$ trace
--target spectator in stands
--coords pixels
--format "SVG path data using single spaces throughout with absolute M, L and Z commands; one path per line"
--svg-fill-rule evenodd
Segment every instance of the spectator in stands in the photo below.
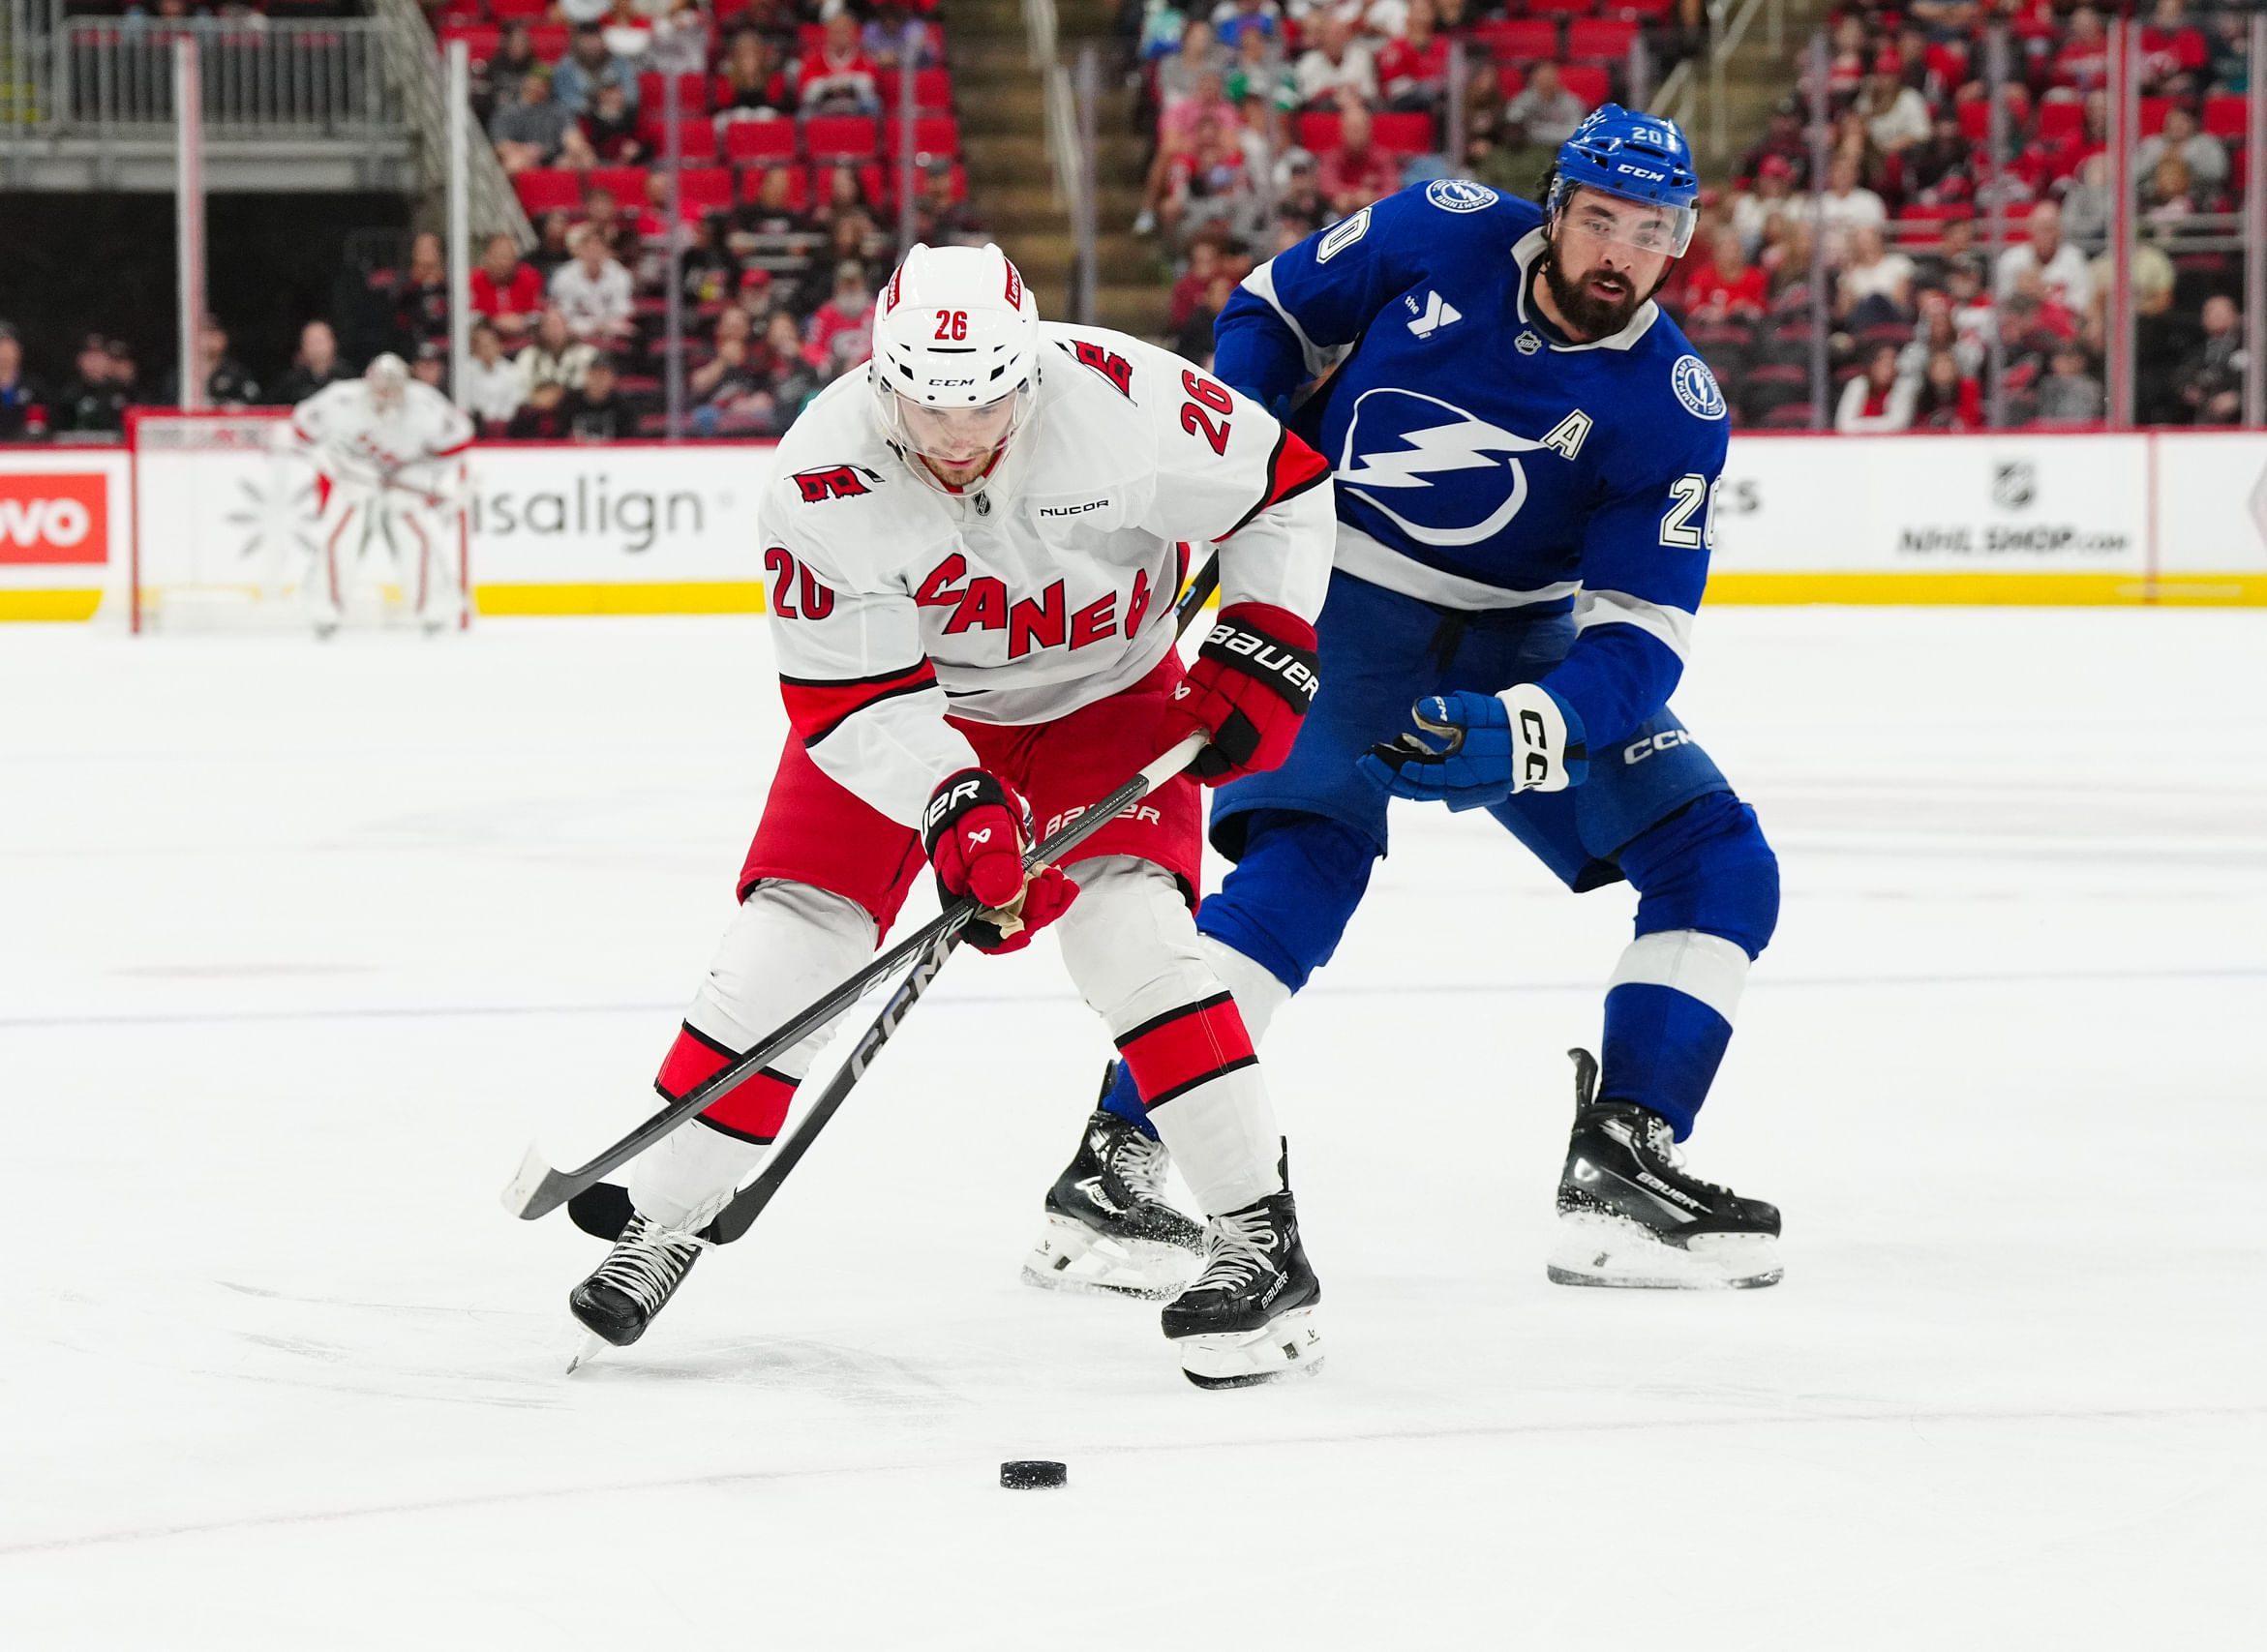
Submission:
M 499 233 L 490 237 L 469 278 L 470 307 L 475 315 L 486 319 L 501 338 L 517 343 L 526 338 L 543 306 L 543 282 L 534 269 L 520 259 L 515 240 L 510 234 Z
M 826 169 L 822 177 L 818 203 L 812 215 L 819 228 L 830 230 L 838 220 L 852 216 L 864 217 L 867 204 L 857 168 L 846 165 L 838 165 Z
M 1739 188 L 1752 190 L 1766 160 L 1775 158 L 1783 164 L 1786 177 L 1798 181 L 1807 174 L 1810 150 L 1803 106 L 1796 97 L 1789 96 L 1773 105 L 1765 136 L 1741 154 L 1733 173 Z
M 1281 35 L 1280 9 L 1274 0 L 1223 0 L 1213 11 L 1211 21 L 1218 39 L 1232 51 L 1241 51 L 1244 38 L 1254 34 L 1271 43 L 1278 41 Z
M 581 388 L 566 392 L 557 410 L 565 437 L 580 441 L 608 441 L 623 439 L 636 434 L 636 412 L 619 392 L 619 369 L 613 355 L 601 351 L 590 360 Z
M 397 276 L 390 290 L 392 348 L 408 360 L 414 360 L 419 347 L 431 340 L 448 341 L 450 334 L 450 298 L 448 277 L 439 235 L 423 231 L 412 238 L 408 268 Z
M 1783 156 L 1768 153 L 1759 160 L 1750 188 L 1736 195 L 1731 209 L 1731 225 L 1739 235 L 1748 257 L 1759 258 L 1764 246 L 1766 227 L 1771 221 L 1786 215 L 1806 216 L 1809 202 L 1793 196 L 1794 168 Z
M 2186 164 L 2176 155 L 2167 154 L 2161 159 L 2142 183 L 2140 194 L 2143 219 L 2152 224 L 2163 225 L 2187 218 L 2202 209 Z
M 767 321 L 765 337 L 768 387 L 772 400 L 774 427 L 783 432 L 820 386 L 820 377 L 793 315 L 783 309 L 772 312 Z
M 1157 94 L 1160 109 L 1170 109 L 1174 105 L 1195 93 L 1199 76 L 1224 69 L 1226 60 L 1217 44 L 1210 24 L 1199 18 L 1185 23 L 1178 47 L 1159 60 L 1156 76 Z
M 2134 398 L 2136 422 L 2146 426 L 2187 422 L 2192 413 L 2179 395 L 2180 372 L 2203 338 L 2197 317 L 2174 309 L 2175 271 L 2170 258 L 2161 248 L 2144 244 L 2131 249 L 2130 279 L 2134 310 Z
M 554 4 L 562 19 L 571 26 L 593 25 L 602 23 L 612 10 L 612 0 L 554 0 Z
M 1437 114 L 1445 101 L 1449 45 L 1436 31 L 1436 16 L 1432 0 L 1409 0 L 1404 35 L 1389 42 L 1375 63 L 1375 72 L 1386 106 L 1391 109 Z
M 416 360 L 411 365 L 411 377 L 445 396 L 448 392 L 448 358 L 451 347 L 447 345 L 434 340 L 421 345 Z
M 1372 120 L 1367 108 L 1350 104 L 1342 114 L 1340 148 L 1323 157 L 1317 181 L 1320 193 L 1334 217 L 1345 217 L 1401 188 L 1401 167 L 1393 157 L 1374 146 Z
M 2039 384 L 2037 392 L 2037 420 L 2043 425 L 2067 425 L 2098 422 L 2102 418 L 2105 406 L 2102 386 L 2089 372 L 2088 354 L 2075 339 L 2064 341 L 2053 349 L 2050 374 Z
M 573 256 L 570 244 L 574 224 L 571 215 L 563 210 L 554 210 L 544 214 L 536 224 L 537 243 L 527 260 L 546 285 L 551 276 Z
M 1860 16 L 1846 12 L 1833 26 L 1827 78 L 1827 88 L 1830 107 L 1846 107 L 1861 87 L 1866 74 L 1868 39 L 1865 23 Z M 1807 95 L 1812 89 L 1812 74 L 1806 58 L 1800 81 L 1800 90 Z
M 804 115 L 877 114 L 880 107 L 875 67 L 863 52 L 858 21 L 845 10 L 836 11 L 826 22 L 823 46 L 803 60 L 798 85 L 798 105 Z
M 2178 104 L 2167 109 L 2161 133 L 2143 139 L 2134 151 L 2133 165 L 2136 175 L 2147 177 L 2163 158 L 2171 155 L 2182 161 L 2194 184 L 2215 195 L 2229 175 L 2228 154 L 2219 139 L 2199 132 L 2193 114 Z
M 778 54 L 783 63 L 799 49 L 801 21 L 795 0 L 750 0 L 734 18 L 737 28 L 756 31 Z
M 1835 414 L 1835 430 L 1843 434 L 1902 432 L 1910 428 L 1917 389 L 1913 381 L 1898 375 L 1898 346 L 1885 343 L 1874 347 L 1867 356 L 1865 370 L 1845 384 Z
M 1526 87 L 1507 104 L 1505 117 L 1511 139 L 1525 148 L 1557 151 L 1589 111 L 1587 102 L 1564 87 L 1557 64 L 1547 60 L 1532 65 Z
M 1164 198 L 1158 211 L 1166 229 L 1186 235 L 1209 225 L 1219 225 L 1230 237 L 1243 238 L 1256 233 L 1261 207 L 1255 184 L 1237 135 L 1241 126 L 1230 127 L 1209 113 L 1198 123 L 1193 146 L 1185 152 L 1175 151 Z
M 985 232 L 983 222 L 967 201 L 956 199 L 952 163 L 938 157 L 926 163 L 915 209 L 915 238 L 925 245 L 982 245 Z
M 1224 77 L 1217 72 L 1207 71 L 1197 76 L 1192 94 L 1167 103 L 1160 118 L 1158 130 L 1162 141 L 1181 140 L 1182 145 L 1192 145 L 1198 126 L 1207 117 L 1218 121 L 1240 123 L 1240 110 L 1226 98 Z
M 631 332 L 635 293 L 630 276 L 593 225 L 585 225 L 575 242 L 576 258 L 559 269 L 551 280 L 549 298 L 575 339 L 605 348 Z
M 503 356 L 499 332 L 486 317 L 475 322 L 470 333 L 470 356 L 465 375 L 465 405 L 489 434 L 501 434 L 509 425 L 527 394 L 527 375 L 520 363 Z
M 1897 154 L 1930 136 L 1932 125 L 1928 102 L 1920 92 L 1903 82 L 1904 60 L 1894 51 L 1883 51 L 1876 60 L 1857 105 L 1873 144 L 1885 154 Z
M 521 100 L 521 82 L 525 75 L 542 63 L 533 46 L 531 34 L 526 24 L 514 22 L 505 29 L 498 50 L 487 61 L 471 65 L 471 102 L 486 126 L 498 109 L 509 106 Z
M 1207 371 L 1212 368 L 1215 345 L 1215 326 L 1219 315 L 1235 289 L 1235 281 L 1224 271 L 1216 271 L 1209 281 L 1200 303 L 1185 320 L 1173 344 L 1177 353 Z
M 299 347 L 292 365 L 276 386 L 274 400 L 278 405 L 295 406 L 341 378 L 353 376 L 339 360 L 337 340 L 333 329 L 326 321 L 317 319 L 307 322 L 301 331 Z
M 908 30 L 917 22 L 905 6 L 886 3 L 875 8 L 874 15 L 866 20 L 861 35 L 861 45 L 880 73 L 901 72 L 907 52 Z M 913 35 L 912 53 L 915 69 L 939 67 L 942 62 L 934 33 L 923 25 Z
M 2071 12 L 2069 30 L 2053 56 L 2052 73 L 2055 83 L 2085 95 L 2104 86 L 2110 65 L 2110 48 L 2101 15 L 2093 6 L 2081 5 Z
M 612 77 L 599 80 L 589 104 L 562 142 L 562 164 L 577 170 L 595 165 L 636 165 L 650 163 L 649 145 L 638 135 L 638 120 L 623 84 Z
M 744 309 L 735 306 L 724 310 L 717 318 L 710 359 L 687 375 L 686 392 L 693 405 L 692 422 L 696 435 L 715 435 L 720 421 L 746 413 L 745 403 L 765 390 L 753 342 L 754 321 Z
M 2241 313 L 2233 300 L 2222 294 L 2207 298 L 2201 312 L 2202 340 L 2179 369 L 2178 394 L 2190 417 L 2197 424 L 2234 424 L 2240 417 L 2242 385 L 2248 357 L 2241 328 Z
M 1168 325 L 1177 333 L 1187 325 L 1190 316 L 1203 304 L 1213 279 L 1224 267 L 1226 238 L 1224 233 L 1209 227 L 1191 236 L 1188 245 L 1188 267 L 1171 288 Z
M 819 233 L 819 227 L 809 214 L 792 206 L 796 178 L 786 165 L 767 168 L 753 200 L 743 201 L 733 213 L 727 243 L 730 249 L 743 257 L 755 253 L 761 240 Z
M 552 75 L 540 63 L 521 77 L 519 101 L 497 108 L 488 129 L 499 161 L 507 173 L 549 165 L 558 155 L 575 117 L 552 98 Z
M 1951 300 L 1945 291 L 1922 291 L 1919 301 L 1919 321 L 1914 339 L 1900 353 L 1899 370 L 1901 375 L 1919 379 L 1924 375 L 1931 358 L 1939 352 L 1950 352 L 1962 374 L 1973 377 L 1980 373 L 1985 362 L 1982 343 L 1963 333 L 1954 319 Z
M 1952 350 L 1940 348 L 1929 354 L 1914 399 L 1909 428 L 1950 432 L 1977 432 L 1985 428 L 1986 420 L 1980 385 L 1977 378 L 1965 371 Z
M 829 380 L 865 362 L 871 355 L 872 301 L 865 266 L 855 258 L 845 258 L 835 265 L 832 295 L 813 312 L 804 329 L 810 358 Z
M 2037 204 L 2026 221 L 2027 240 L 2008 247 L 2002 254 L 1994 278 L 1994 289 L 2003 299 L 2014 292 L 2024 273 L 2038 271 L 2045 289 L 2069 309 L 2083 313 L 2092 299 L 2092 279 L 2085 255 L 2062 238 L 2061 209 L 2051 201 Z
M 1892 184 L 1893 166 L 1889 157 L 1875 142 L 1866 118 L 1861 109 L 1854 105 L 1843 112 L 1834 125 L 1829 147 L 1829 173 L 1832 159 L 1846 157 L 1856 161 L 1859 184 L 1887 199 L 1895 194 Z
M 263 400 L 258 382 L 228 352 L 228 335 L 218 317 L 207 314 L 199 331 L 198 366 L 204 375 L 207 405 L 217 409 L 237 409 L 260 404 Z M 168 372 L 159 390 L 159 405 L 178 405 L 180 378 L 178 366 Z
M 627 105 L 634 110 L 636 103 L 636 69 L 631 62 L 610 50 L 605 32 L 595 21 L 575 27 L 567 55 L 560 60 L 552 74 L 554 102 L 572 115 L 581 115 L 593 106 L 598 87 L 610 81 L 622 87 Z
M 45 439 L 48 434 L 49 415 L 42 388 L 24 373 L 21 345 L 14 326 L 0 321 L 0 441 L 20 442 Z
M 518 360 L 528 382 L 528 400 L 532 403 L 540 393 L 548 389 L 557 392 L 579 386 L 597 348 L 573 337 L 562 312 L 556 306 L 547 307 L 538 323 L 533 341 Z
M 624 215 L 617 196 L 611 189 L 597 187 L 589 190 L 585 196 L 585 219 L 581 235 L 594 235 L 616 258 L 627 263 L 638 255 L 642 239 L 640 225 Z M 580 236 L 570 230 L 569 239 L 570 254 Z
M 1728 225 L 1717 230 L 1709 245 L 1709 257 L 1688 276 L 1681 294 L 1686 323 L 1761 320 L 1768 307 L 1768 280 L 1763 270 L 1747 261 L 1739 234 Z
M 2189 20 L 2184 0 L 2157 0 L 2149 21 L 2141 30 L 2141 74 L 2143 94 L 2181 96 L 2200 91 L 2210 54 L 2202 32 Z
M 777 48 L 753 30 L 744 28 L 734 36 L 728 55 L 716 79 L 714 98 L 719 127 L 734 120 L 778 118 L 795 114 L 800 105 L 788 86 Z
M 1755 261 L 1765 271 L 1769 284 L 1773 314 L 1787 314 L 1798 306 L 1807 310 L 1815 237 L 1807 220 L 1789 213 L 1772 217 L 1766 225 L 1764 244 Z
M 100 334 L 87 335 L 77 355 L 76 375 L 56 394 L 53 427 L 58 434 L 120 435 L 124 432 L 126 408 L 132 404 L 128 386 L 115 375 L 108 342 Z M 0 412 L 0 423 L 7 417 Z
M 1917 288 L 1933 288 L 1941 291 L 1948 284 L 1950 271 L 1955 262 L 1976 257 L 1976 224 L 1972 218 L 1958 217 L 1942 221 L 1938 242 L 1934 250 L 1925 250 L 1914 261 L 1914 284 Z
M 1338 107 L 1343 94 L 1349 94 L 1366 105 L 1375 104 L 1379 92 L 1374 61 L 1368 47 L 1355 38 L 1354 27 L 1342 15 L 1328 14 L 1315 30 L 1315 44 L 1300 57 L 1296 69 L 1297 90 L 1304 107 L 1326 110 Z
M 1248 133 L 1265 140 L 1271 151 L 1284 145 L 1287 115 L 1299 105 L 1295 78 L 1275 39 L 1254 28 L 1239 37 L 1238 54 L 1224 75 L 1224 96 L 1240 110 Z
M 1950 205 L 1969 199 L 1974 190 L 1970 174 L 1973 146 L 1960 130 L 1957 113 L 1949 105 L 1934 116 L 1928 137 L 1903 150 L 1899 159 L 1907 201 L 1934 205 Z
M 2087 248 L 2105 245 L 2115 206 L 2107 152 L 2099 152 L 2085 158 L 2060 201 L 2063 236 L 2074 244 Z
M 2216 14 L 2207 32 L 2208 71 L 2212 91 L 2240 96 L 2248 91 L 2250 75 L 2248 16 L 2244 10 L 2232 9 Z
M 1859 161 L 1844 152 L 1829 163 L 1827 188 L 1818 204 L 1821 232 L 1826 236 L 1828 262 L 1838 266 L 1847 255 L 1849 237 L 1856 228 L 1885 225 L 1889 216 L 1881 195 L 1859 184 Z
M 1834 315 L 1846 329 L 1856 332 L 1876 326 L 1904 324 L 1914 318 L 1911 292 L 1914 263 L 1904 254 L 1888 251 L 1883 230 L 1879 225 L 1863 225 L 1851 230 L 1848 254 L 1840 273 Z

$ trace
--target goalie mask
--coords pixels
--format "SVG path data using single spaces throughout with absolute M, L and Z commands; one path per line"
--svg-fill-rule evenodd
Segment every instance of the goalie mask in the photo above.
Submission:
M 374 405 L 382 412 L 391 412 L 403 405 L 409 375 L 408 367 L 399 356 L 389 352 L 379 354 L 371 361 L 365 371 L 364 380 L 370 391 Z
M 915 245 L 877 298 L 870 376 L 885 436 L 902 454 L 928 462 L 912 467 L 938 488 L 958 491 L 935 471 L 989 465 L 1025 423 L 1036 397 L 1040 337 L 1037 305 L 1017 270 L 997 246 L 934 248 Z

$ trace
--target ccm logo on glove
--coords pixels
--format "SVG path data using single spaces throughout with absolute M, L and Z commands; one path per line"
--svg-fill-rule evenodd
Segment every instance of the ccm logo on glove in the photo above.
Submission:
M 1526 683 L 1493 696 L 1467 691 L 1419 700 L 1411 711 L 1420 734 L 1405 734 L 1392 742 L 1374 746 L 1357 765 L 1369 778 L 1397 796 L 1446 802 L 1453 811 L 1486 806 L 1526 791 L 1553 792 L 1582 784 L 1587 773 L 1587 753 L 1583 724 L 1572 708 L 1540 683 Z
M 1246 602 L 1224 609 L 1162 717 L 1154 750 L 1163 753 L 1198 729 L 1212 736 L 1190 766 L 1207 785 L 1278 767 L 1288 756 L 1300 723 L 1320 688 L 1314 628 L 1291 612 L 1268 605 Z

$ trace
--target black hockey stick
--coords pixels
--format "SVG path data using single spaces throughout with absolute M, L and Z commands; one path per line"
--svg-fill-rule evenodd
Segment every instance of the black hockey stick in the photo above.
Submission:
M 912 991 L 904 1006 L 919 999 L 979 908 L 972 899 L 955 902 L 917 933 L 881 955 L 723 1068 L 592 1158 L 569 1171 L 557 1169 L 532 1146 L 501 1196 L 505 1209 L 523 1219 L 533 1220 L 599 1183 L 606 1174 L 652 1146 L 690 1117 L 709 1108 L 856 1002 L 867 990 L 911 958 L 924 959 L 883 1013 L 888 1026 L 871 1047 L 876 1050 L 894 1032 L 900 998 Z M 1060 859 L 1128 805 L 1188 763 L 1200 742 L 1194 736 L 1025 854 L 1025 871 Z M 1218 583 L 1216 557 L 1202 567 L 1175 608 L 1176 635 L 1182 634 Z M 773 1156 L 791 1167 L 811 1131 L 806 1123 Z M 871 1029 L 859 1053 L 870 1059 Z M 1178 755 L 1154 780 L 1149 776 Z

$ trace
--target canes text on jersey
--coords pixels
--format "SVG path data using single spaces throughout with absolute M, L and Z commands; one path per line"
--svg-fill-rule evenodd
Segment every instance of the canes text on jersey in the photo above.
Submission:
M 967 558 L 957 551 L 943 558 L 922 581 L 914 595 L 919 607 L 953 609 L 942 630 L 950 637 L 975 630 L 1005 630 L 1009 635 L 1008 658 L 1020 658 L 1033 650 L 1062 647 L 1075 650 L 1119 634 L 1116 590 L 1107 591 L 1067 615 L 1066 583 L 1056 580 L 1037 597 L 1013 600 L 1004 581 L 988 575 L 970 576 Z M 1124 634 L 1129 641 L 1137 634 L 1152 600 L 1149 571 L 1138 570 L 1125 614 Z

